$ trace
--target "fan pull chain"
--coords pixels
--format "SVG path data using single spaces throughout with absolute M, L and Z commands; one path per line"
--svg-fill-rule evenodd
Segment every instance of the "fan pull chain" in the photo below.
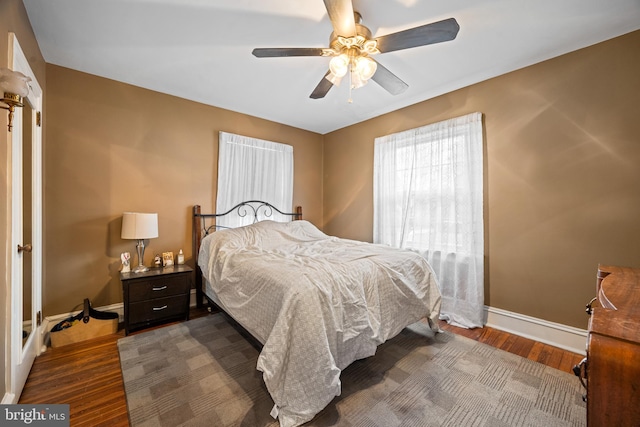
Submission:
M 352 80 L 352 76 L 353 70 L 351 64 L 349 66 L 349 94 L 348 103 L 351 104 L 353 103 L 352 95 L 353 85 Z

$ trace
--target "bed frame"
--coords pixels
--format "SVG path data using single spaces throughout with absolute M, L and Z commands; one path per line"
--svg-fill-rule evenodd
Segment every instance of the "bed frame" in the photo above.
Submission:
M 204 283 L 201 271 L 197 262 L 202 239 L 207 235 L 217 230 L 225 227 L 217 225 L 217 219 L 234 213 L 242 217 L 248 217 L 254 223 L 258 222 L 258 215 L 268 218 L 272 216 L 274 212 L 290 217 L 294 220 L 302 220 L 302 207 L 299 205 L 294 213 L 289 213 L 283 212 L 268 202 L 256 200 L 249 200 L 238 204 L 224 213 L 216 214 L 203 214 L 199 205 L 193 205 L 192 228 L 193 259 L 195 260 L 195 273 L 196 303 L 198 308 L 203 307 L 204 297 L 211 307 L 221 308 L 210 299 L 206 295 L 203 288 Z

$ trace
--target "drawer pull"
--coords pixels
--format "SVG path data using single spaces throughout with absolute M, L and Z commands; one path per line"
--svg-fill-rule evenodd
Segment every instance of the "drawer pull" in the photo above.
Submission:
M 166 305 L 165 305 L 161 307 L 153 307 L 153 311 L 160 311 L 165 309 L 169 307 Z
M 155 291 L 161 291 L 167 289 L 167 288 L 166 284 L 165 286 L 157 287 L 153 287 L 152 290 Z

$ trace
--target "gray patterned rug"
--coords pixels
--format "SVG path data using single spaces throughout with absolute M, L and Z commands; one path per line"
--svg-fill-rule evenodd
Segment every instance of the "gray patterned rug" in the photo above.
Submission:
M 445 332 L 434 336 L 424 324 L 416 323 L 380 347 L 375 356 L 354 363 L 342 373 L 342 395 L 334 399 L 308 426 L 364 426 L 368 427 L 423 426 L 586 426 L 586 413 L 578 380 L 572 375 L 463 337 Z M 262 381 L 260 372 L 255 369 L 258 353 L 220 314 L 216 314 L 119 339 L 118 344 L 131 426 L 215 426 L 277 427 L 278 423 L 269 416 L 273 403 Z

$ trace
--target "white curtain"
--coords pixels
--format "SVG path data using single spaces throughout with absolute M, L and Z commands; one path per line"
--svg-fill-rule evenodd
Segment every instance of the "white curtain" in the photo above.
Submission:
M 418 250 L 428 260 L 437 276 L 443 298 L 440 316 L 451 324 L 468 328 L 483 327 L 484 289 L 483 176 L 483 134 L 481 113 L 473 113 L 465 116 L 375 139 L 374 172 L 374 241 L 396 247 Z
M 216 210 L 218 214 L 225 212 L 242 202 L 250 200 L 258 200 L 268 202 L 283 212 L 292 212 L 294 167 L 293 162 L 293 147 L 289 145 L 242 136 L 224 132 L 219 133 L 218 182 Z M 253 212 L 248 211 L 245 217 L 235 214 L 218 219 L 217 226 L 236 227 L 253 223 Z M 270 219 L 277 221 L 290 221 L 289 217 L 283 216 L 274 211 L 259 209 L 259 220 Z

